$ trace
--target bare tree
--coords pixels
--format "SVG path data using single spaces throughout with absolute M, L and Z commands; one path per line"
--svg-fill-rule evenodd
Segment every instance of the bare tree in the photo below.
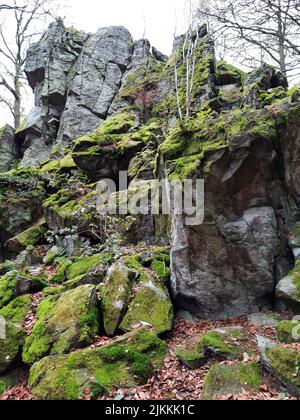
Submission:
M 199 34 L 196 22 L 194 18 L 193 0 L 188 0 L 186 6 L 188 29 L 185 35 L 184 42 L 181 51 L 181 57 L 179 57 L 179 64 L 186 66 L 185 81 L 185 117 L 189 118 L 191 113 L 192 99 L 195 75 L 196 57 L 196 51 L 199 41 Z M 178 69 L 177 55 L 175 51 L 174 58 L 174 72 L 176 95 L 179 120 L 183 120 L 184 112 L 183 113 L 180 97 L 180 85 Z M 176 27 L 175 29 L 174 40 L 176 37 Z
M 24 75 L 24 68 L 26 57 L 26 52 L 29 45 L 35 41 L 36 37 L 40 36 L 46 22 L 47 18 L 51 16 L 51 7 L 54 3 L 50 0 L 13 0 L 8 4 L 4 4 L 0 5 L 0 17 L 2 21 L 0 24 L 0 87 L 2 87 L 0 94 L 0 102 L 9 109 L 14 119 L 14 125 L 16 129 L 20 125 L 22 116 L 22 88 L 26 82 Z
M 288 76 L 295 74 L 300 65 L 300 0 L 200 0 L 197 12 L 198 19 L 209 22 L 211 32 L 215 38 L 217 45 L 227 43 L 227 50 L 230 49 L 236 53 L 236 55 L 243 58 L 243 63 L 251 67 L 255 63 L 265 60 L 270 62 L 279 68 L 282 72 Z

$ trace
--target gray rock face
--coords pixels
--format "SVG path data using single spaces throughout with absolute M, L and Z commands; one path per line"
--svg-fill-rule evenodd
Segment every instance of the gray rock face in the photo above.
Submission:
M 56 138 L 62 113 L 65 107 L 68 84 L 68 76 L 71 69 L 78 57 L 88 36 L 87 34 L 70 29 L 66 29 L 61 19 L 57 19 L 49 28 L 38 43 L 31 46 L 28 50 L 25 71 L 30 85 L 34 92 L 35 98 L 35 105 L 27 118 L 17 132 L 19 139 L 23 141 L 23 150 L 24 154 L 22 162 L 23 167 L 36 165 L 49 157 L 53 146 L 53 140 Z
M 127 68 L 132 54 L 132 46 L 133 42 L 130 34 L 124 27 L 110 27 L 101 29 L 95 34 L 85 43 L 84 48 L 69 76 L 68 89 L 68 95 L 58 135 L 57 142 L 64 145 L 94 129 L 102 123 L 107 117 L 108 111 L 112 102 L 119 90 L 123 75 Z
M 11 169 L 15 164 L 18 157 L 18 149 L 17 144 L 14 137 L 14 131 L 12 127 L 6 125 L 0 129 L 0 172 L 5 172 Z

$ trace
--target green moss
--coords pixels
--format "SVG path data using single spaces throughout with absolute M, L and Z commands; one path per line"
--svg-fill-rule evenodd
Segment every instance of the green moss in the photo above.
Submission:
M 70 354 L 70 355 L 45 358 L 31 367 L 29 383 L 38 399 L 81 399 L 83 390 L 87 388 L 91 389 L 91 396 L 96 397 L 108 393 L 111 389 L 134 387 L 145 382 L 154 369 L 160 367 L 166 354 L 166 345 L 148 330 L 136 330 L 131 333 L 118 339 L 99 349 L 89 349 Z
M 26 296 L 21 296 L 15 299 L 2 309 L 0 311 L 0 316 L 4 317 L 6 321 L 7 321 L 20 324 L 24 322 L 25 317 L 28 313 L 30 310 L 32 303 L 30 296 Z
M 166 283 L 170 280 L 171 272 L 170 268 L 169 267 L 166 263 L 165 261 L 156 260 L 156 259 L 152 262 L 151 266 L 152 270 L 161 278 L 162 282 Z
M 201 400 L 212 400 L 226 394 L 238 394 L 245 390 L 251 392 L 258 391 L 262 383 L 260 369 L 257 363 L 245 364 L 241 363 L 233 365 L 214 365 L 210 370 L 205 379 Z
M 243 71 L 232 65 L 223 60 L 221 60 L 217 62 L 216 67 L 216 76 L 217 78 L 223 75 L 227 75 L 231 76 L 235 80 L 238 85 L 242 85 L 245 81 L 247 77 L 247 74 Z
M 207 357 L 205 353 L 205 349 L 203 345 L 198 340 L 194 340 L 189 342 L 184 345 L 178 346 L 176 349 L 176 356 L 187 366 L 191 369 L 196 369 L 200 367 L 207 362 Z
M 97 307 L 97 300 L 95 286 L 87 285 L 66 292 L 60 296 L 56 295 L 42 301 L 38 309 L 37 314 L 38 320 L 31 334 L 26 340 L 23 352 L 23 362 L 31 364 L 50 354 L 64 354 L 91 343 L 94 336 L 98 333 L 99 327 L 99 315 Z
M 58 259 L 57 258 L 56 272 L 57 273 L 53 275 L 51 279 L 51 283 L 62 283 L 66 281 L 67 279 L 67 270 L 73 263 L 73 261 L 72 260 L 68 258 L 63 257 Z
M 67 267 L 66 272 L 66 273 L 68 280 L 72 280 L 80 276 L 89 272 L 91 272 L 96 271 L 99 266 L 103 266 L 103 264 L 106 264 L 112 260 L 111 256 L 107 254 L 98 254 L 90 257 L 84 258 L 82 258 L 78 261 Z
M 20 326 L 6 321 L 6 339 L 0 339 L 0 373 L 4 371 L 17 359 L 19 352 L 24 340 L 24 335 L 22 330 Z
M 128 311 L 120 326 L 121 329 L 125 331 L 130 331 L 134 325 L 140 322 L 145 322 L 153 326 L 158 335 L 170 331 L 173 326 L 173 319 L 174 315 L 173 310 L 173 306 L 167 293 L 161 285 L 156 283 L 148 277 L 148 279 L 142 282 L 135 296 L 129 306 Z
M 228 147 L 233 139 L 239 136 L 251 135 L 256 136 L 262 139 L 277 139 L 277 127 L 276 122 L 271 110 L 236 110 L 229 113 L 222 114 L 217 117 L 209 108 L 200 112 L 197 118 L 191 119 L 184 122 L 178 127 L 172 130 L 166 140 L 159 148 L 159 154 L 166 163 L 170 180 L 181 179 L 187 179 L 202 169 L 201 166 L 207 154 Z M 206 166 L 205 171 L 209 172 Z
M 287 380 L 296 387 L 300 388 L 300 353 L 294 350 L 288 349 L 281 346 L 279 346 L 272 348 L 268 349 L 266 353 L 272 367 L 279 375 Z
M 275 328 L 276 328 L 277 337 L 278 341 L 283 342 L 281 343 L 291 344 L 296 342 L 300 342 L 300 322 L 298 321 L 283 321 L 279 323 L 278 323 Z M 297 340 L 297 336 L 299 337 Z
M 215 331 L 210 331 L 200 338 L 199 344 L 208 349 L 212 349 L 216 353 L 222 357 L 229 357 L 235 359 L 242 359 L 243 356 L 241 352 L 239 344 L 234 344 L 234 340 L 230 338 L 237 338 L 238 331 L 233 331 L 229 333 L 222 334 Z

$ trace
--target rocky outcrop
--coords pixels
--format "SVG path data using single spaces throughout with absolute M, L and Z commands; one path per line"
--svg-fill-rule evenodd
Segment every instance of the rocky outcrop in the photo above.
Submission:
M 0 172 L 5 172 L 13 168 L 16 164 L 19 157 L 19 151 L 17 143 L 15 137 L 13 128 L 7 125 L 0 129 Z

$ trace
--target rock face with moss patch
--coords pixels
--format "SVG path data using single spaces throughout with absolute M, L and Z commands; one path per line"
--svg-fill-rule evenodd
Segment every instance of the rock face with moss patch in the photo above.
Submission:
M 19 354 L 24 341 L 24 334 L 21 327 L 17 325 L 10 322 L 6 322 L 4 318 L 0 317 L 1 328 L 0 343 L 0 373 L 1 373 L 8 369 L 17 358 Z
M 25 363 L 32 364 L 48 355 L 54 355 L 67 353 L 91 344 L 99 329 L 99 313 L 97 305 L 97 297 L 96 288 L 91 285 L 85 285 L 64 293 L 60 296 L 51 297 L 42 301 L 37 312 L 38 320 L 31 334 L 26 340 L 23 352 L 23 360 Z
M 259 389 L 262 383 L 261 375 L 259 365 L 256 363 L 247 364 L 239 363 L 238 364 L 228 365 L 214 365 L 210 370 L 205 379 L 201 399 L 204 400 L 213 400 L 228 394 L 233 394 L 235 395 L 241 393 L 245 390 L 251 392 L 259 391 Z
M 6 244 L 6 248 L 10 251 L 14 252 L 19 253 L 26 249 L 29 246 L 33 246 L 38 244 L 42 242 L 45 234 L 47 230 L 46 222 L 44 218 L 41 218 L 33 225 L 13 238 L 10 239 Z
M 112 389 L 135 387 L 147 381 L 147 379 L 156 368 L 160 368 L 166 354 L 166 345 L 150 331 L 146 329 L 139 329 L 117 339 L 98 349 L 89 349 L 63 356 L 46 357 L 31 368 L 29 382 L 33 392 L 41 400 L 78 400 L 82 398 L 85 389 L 90 389 L 90 397 L 96 397 L 106 394 Z
M 13 168 L 16 165 L 19 154 L 17 143 L 14 136 L 14 132 L 13 128 L 8 125 L 3 126 L 5 127 L 0 127 L 0 172 L 6 172 Z
M 103 315 L 104 327 L 108 336 L 113 336 L 119 326 L 128 307 L 131 297 L 132 289 L 134 282 L 138 275 L 138 273 L 128 269 L 124 264 L 118 263 L 109 268 L 107 279 L 101 289 L 101 300 Z
M 293 396 L 300 397 L 300 352 L 282 346 L 275 342 L 263 337 L 257 337 L 257 339 L 262 361 L 267 370 L 285 386 Z
M 17 381 L 15 376 L 9 375 L 0 375 L 0 396 L 8 389 L 15 386 Z
M 298 260 L 293 270 L 285 277 L 281 279 L 276 288 L 277 297 L 281 299 L 298 314 L 300 313 L 300 261 Z

